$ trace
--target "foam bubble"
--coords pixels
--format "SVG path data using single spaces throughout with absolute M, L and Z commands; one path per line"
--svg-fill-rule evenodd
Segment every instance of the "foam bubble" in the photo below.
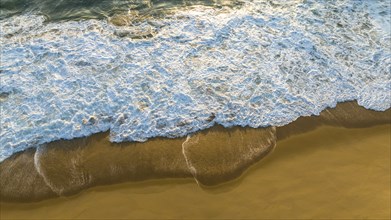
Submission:
M 382 7 L 367 7 L 369 3 L 345 1 L 334 2 L 326 1 L 292 1 L 286 2 L 252 1 L 235 10 L 226 8 L 195 7 L 182 9 L 161 19 L 152 19 L 129 26 L 116 27 L 104 21 L 95 20 L 67 21 L 56 23 L 43 23 L 43 17 L 34 15 L 18 15 L 1 20 L 1 93 L 1 119 L 0 160 L 4 160 L 15 152 L 44 143 L 60 139 L 70 139 L 109 130 L 111 141 L 143 141 L 156 136 L 177 137 L 210 127 L 216 123 L 227 127 L 236 125 L 255 127 L 282 126 L 301 116 L 316 115 L 325 108 L 339 102 L 356 99 L 364 107 L 380 111 L 391 108 L 391 83 L 390 76 L 391 56 L 390 33 L 382 27 L 389 26 L 389 4 L 379 1 Z M 130 37 L 147 32 L 153 33 L 152 37 L 137 39 Z M 117 35 L 124 31 L 133 35 Z

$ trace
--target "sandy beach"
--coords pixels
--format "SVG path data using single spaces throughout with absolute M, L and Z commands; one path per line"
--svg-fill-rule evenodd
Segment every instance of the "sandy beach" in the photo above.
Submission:
M 385 0 L 374 1 L 220 0 L 140 0 L 0 0 L 0 219 L 301 219 L 391 219 L 390 185 L 391 181 L 391 80 L 390 76 L 391 54 L 391 4 Z
M 36 203 L 19 204 L 15 203 L 1 203 L 1 219 L 8 219 L 139 219 L 202 219 L 206 218 L 221 219 L 383 219 L 390 218 L 390 125 L 374 126 L 376 127 L 350 129 L 325 126 L 304 134 L 294 136 L 278 142 L 277 147 L 270 156 L 253 166 L 238 179 L 217 187 L 199 187 L 192 178 L 180 179 L 167 179 L 118 184 L 109 186 L 94 187 L 74 196 L 52 199 Z

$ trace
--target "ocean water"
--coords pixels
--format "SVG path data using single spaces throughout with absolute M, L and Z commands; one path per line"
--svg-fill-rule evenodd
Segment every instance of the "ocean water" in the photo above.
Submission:
M 355 0 L 323 1 L 275 0 L 229 1 L 77 1 L 19 1 L 1 0 L 0 21 L 1 67 L 0 103 L 1 107 L 0 161 L 19 151 L 60 139 L 71 139 L 109 130 L 111 142 L 143 141 L 156 136 L 178 137 L 219 124 L 228 127 L 237 125 L 255 127 L 281 126 L 289 123 L 301 116 L 316 115 L 325 108 L 335 106 L 337 102 L 355 100 L 365 108 L 382 111 L 391 107 L 391 42 L 390 23 L 391 7 L 389 1 L 363 1 Z

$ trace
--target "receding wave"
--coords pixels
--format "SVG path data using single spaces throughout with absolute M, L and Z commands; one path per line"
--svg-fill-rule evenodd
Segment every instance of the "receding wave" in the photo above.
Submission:
M 167 10 L 171 8 L 196 5 L 215 6 L 233 6 L 242 4 L 237 0 L 0 0 L 1 5 L 0 12 L 0 18 L 5 18 L 13 15 L 25 13 L 31 13 L 44 15 L 47 20 L 51 20 L 90 19 L 97 19 L 106 18 L 116 14 L 126 12 L 130 10 L 139 12 L 145 14 L 153 14 L 162 9 Z
M 0 89 L 1 117 L 0 161 L 21 150 L 60 139 L 71 139 L 109 130 L 111 142 L 134 141 L 144 141 L 153 137 L 180 137 L 218 124 L 229 127 L 234 125 L 256 127 L 282 126 L 302 116 L 317 115 L 328 106 L 333 107 L 338 102 L 354 100 L 366 108 L 383 111 L 391 107 L 391 81 L 390 6 L 387 1 L 253 1 L 244 1 L 240 8 L 199 6 L 195 7 L 183 7 L 161 17 L 150 17 L 138 19 L 137 13 L 120 13 L 103 20 L 66 20 L 59 22 L 44 22 L 46 17 L 32 11 L 5 17 L 0 21 L 1 65 L 1 84 Z M 95 1 L 90 4 L 103 4 L 107 1 Z
M 365 127 L 389 123 L 391 119 L 391 109 L 384 112 L 372 111 L 359 106 L 354 102 L 338 103 L 336 108 L 326 109 L 317 117 L 303 117 L 283 127 L 253 128 L 236 127 L 227 129 L 217 126 L 197 133 L 184 138 L 171 139 L 163 138 L 154 138 L 143 143 L 133 142 L 112 143 L 108 141 L 108 132 L 91 135 L 90 137 L 56 141 L 35 148 L 31 148 L 13 155 L 0 163 L 0 197 L 2 201 L 13 201 L 22 202 L 37 201 L 58 196 L 74 194 L 93 186 L 117 183 L 127 181 L 138 181 L 163 178 L 194 178 L 197 183 L 202 186 L 214 186 L 237 178 L 251 165 L 257 162 L 272 152 L 276 146 L 276 142 L 296 134 L 304 133 L 322 125 L 349 127 Z

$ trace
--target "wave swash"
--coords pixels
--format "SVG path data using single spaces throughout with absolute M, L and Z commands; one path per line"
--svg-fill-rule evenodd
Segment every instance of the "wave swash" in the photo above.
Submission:
M 228 127 L 237 125 L 255 127 L 281 126 L 289 123 L 301 116 L 317 115 L 327 107 L 334 107 L 338 102 L 357 100 L 358 104 L 368 109 L 383 111 L 390 108 L 391 102 L 391 61 L 390 4 L 386 1 L 300 1 L 296 0 L 280 1 L 253 0 L 243 2 L 237 6 L 205 4 L 173 7 L 157 16 L 148 6 L 114 14 L 107 13 L 107 19 L 53 19 L 38 10 L 28 10 L 0 17 L 1 65 L 0 103 L 1 107 L 0 162 L 16 152 L 56 140 L 81 137 L 104 131 L 110 131 L 111 142 L 144 141 L 153 137 L 180 137 L 218 124 Z

